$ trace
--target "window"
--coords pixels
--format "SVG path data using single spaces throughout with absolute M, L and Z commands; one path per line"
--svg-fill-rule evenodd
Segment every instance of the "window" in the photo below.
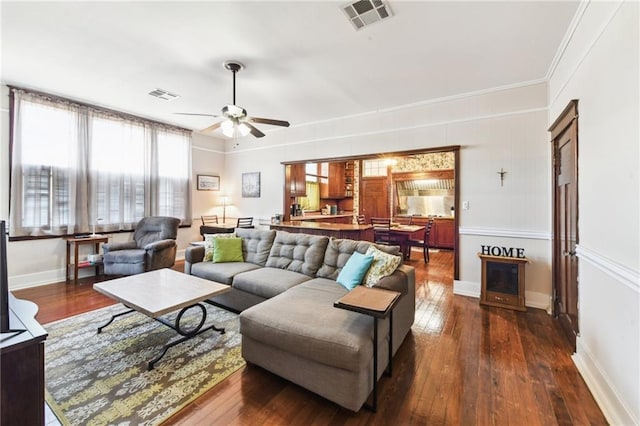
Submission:
M 12 88 L 12 161 L 10 223 L 10 236 L 63 235 L 90 231 L 94 223 L 98 222 L 98 231 L 104 232 L 131 229 L 144 216 L 157 215 L 179 217 L 183 224 L 190 224 L 190 163 L 191 139 L 188 131 L 56 98 Z
M 387 176 L 387 168 L 389 160 L 379 159 L 373 160 L 363 160 L 363 166 L 362 177 L 372 177 Z

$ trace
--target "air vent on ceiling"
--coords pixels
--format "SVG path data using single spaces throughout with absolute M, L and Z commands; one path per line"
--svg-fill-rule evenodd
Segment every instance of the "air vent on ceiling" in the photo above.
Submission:
M 148 93 L 149 95 L 165 100 L 169 100 L 167 101 L 173 100 L 179 98 L 179 95 L 171 93 L 167 91 L 162 89 L 157 88 Z
M 356 30 L 359 30 L 373 23 L 387 18 L 391 16 L 391 11 L 388 5 L 381 0 L 359 0 L 341 7 Z

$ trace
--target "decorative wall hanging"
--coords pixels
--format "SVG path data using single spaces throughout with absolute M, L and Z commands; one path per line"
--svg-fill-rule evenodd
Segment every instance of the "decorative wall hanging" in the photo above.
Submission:
M 242 198 L 260 198 L 260 172 L 254 172 L 250 173 L 242 173 Z
M 220 176 L 204 175 L 197 175 L 197 190 L 208 191 L 220 191 Z

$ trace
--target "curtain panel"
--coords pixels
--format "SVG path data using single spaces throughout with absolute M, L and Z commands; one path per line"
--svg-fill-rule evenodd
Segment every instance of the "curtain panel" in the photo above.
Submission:
M 97 232 L 131 230 L 143 216 L 172 216 L 181 219 L 181 225 L 191 225 L 190 173 L 191 161 L 191 132 L 146 120 L 45 95 L 12 88 L 13 95 L 11 173 L 10 236 L 64 235 L 92 231 L 95 224 Z

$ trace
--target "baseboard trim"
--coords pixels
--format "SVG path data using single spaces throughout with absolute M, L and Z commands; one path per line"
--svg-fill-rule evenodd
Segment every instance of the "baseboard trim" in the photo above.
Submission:
M 530 291 L 525 291 L 525 305 L 530 308 L 541 309 L 545 310 L 549 314 L 551 314 L 552 303 L 551 296 L 543 293 Z M 459 295 L 476 298 L 480 299 L 481 287 L 481 283 L 468 281 L 454 280 L 453 285 L 453 293 Z
M 25 274 L 12 276 L 9 277 L 9 290 L 18 290 L 66 281 L 65 269 L 57 269 L 29 274 Z M 94 268 L 83 268 L 79 270 L 78 278 L 82 278 L 92 276 L 94 273 Z M 176 261 L 184 260 L 185 250 L 178 250 L 176 256 Z
M 633 413 L 627 408 L 616 390 L 609 385 L 610 382 L 595 361 L 581 339 L 577 336 L 576 343 L 577 348 L 576 352 L 572 357 L 573 361 L 599 406 L 608 422 L 613 425 L 636 425 L 640 424 L 640 419 L 634 417 Z

